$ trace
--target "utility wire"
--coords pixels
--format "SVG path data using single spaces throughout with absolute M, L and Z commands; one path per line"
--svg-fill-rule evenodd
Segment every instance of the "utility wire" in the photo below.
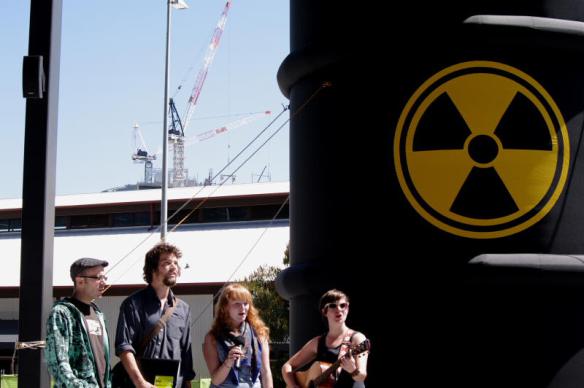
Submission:
M 170 232 L 174 232 L 188 217 L 192 213 L 199 208 L 210 198 L 212 194 L 220 188 L 226 181 L 246 163 L 262 148 L 287 124 L 295 117 L 303 111 L 310 102 L 323 90 L 331 86 L 331 82 L 323 82 L 307 100 L 297 108 L 293 114 L 271 135 L 247 158 L 229 176 L 218 185 L 216 189 L 203 199 L 203 201 L 175 226 Z M 289 106 L 284 106 L 282 111 L 259 133 L 228 163 L 211 179 L 214 180 L 247 150 L 261 135 L 266 132 L 282 114 L 289 109 Z M 113 265 L 110 268 L 106 273 L 110 273 L 112 269 L 116 267 L 128 257 L 133 252 L 161 229 L 158 225 L 150 234 L 140 242 L 125 255 Z M 190 203 L 194 200 L 194 198 L 206 187 L 202 187 L 188 200 L 167 219 L 168 222 Z M 117 279 L 123 277 L 128 271 L 124 271 Z M 105 292 L 115 283 L 113 282 L 106 287 Z M 247 259 L 251 251 L 250 251 L 243 260 Z M 135 261 L 130 268 L 138 261 Z
M 105 274 L 110 274 L 112 270 L 120 265 L 124 261 L 137 249 L 141 246 L 155 234 L 160 231 L 160 226 L 157 227 L 126 254 L 111 266 Z M 274 123 L 287 109 L 287 107 L 282 110 L 282 112 L 273 119 L 265 128 L 261 130 L 259 134 L 250 141 L 242 151 L 223 168 L 221 170 L 213 179 L 214 179 L 238 158 L 244 151 L 250 147 L 252 143 L 256 141 L 258 137 L 271 127 Z M 207 186 L 203 186 L 188 200 L 167 219 L 167 222 L 174 218 L 178 213 L 194 200 L 194 198 Z M 103 292 L 105 292 L 127 273 L 127 271 L 125 271 L 116 278 L 116 281 L 110 283 Z M 206 197 L 203 200 L 199 205 L 199 207 L 207 201 L 215 191 L 216 191 L 223 185 L 219 185 Z M 129 270 L 135 263 L 135 262 L 127 269 Z M 170 231 L 175 231 L 176 227 Z

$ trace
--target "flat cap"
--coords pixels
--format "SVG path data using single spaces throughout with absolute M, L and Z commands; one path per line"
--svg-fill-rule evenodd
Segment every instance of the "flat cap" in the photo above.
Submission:
M 80 258 L 71 264 L 70 271 L 71 280 L 75 281 L 75 277 L 82 273 L 85 269 L 94 267 L 99 266 L 107 267 L 109 264 L 107 261 L 99 259 L 91 258 Z

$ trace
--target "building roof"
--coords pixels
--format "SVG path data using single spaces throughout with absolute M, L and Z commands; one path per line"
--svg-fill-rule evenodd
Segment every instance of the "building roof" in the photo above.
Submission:
M 169 201 L 194 198 L 213 198 L 250 196 L 268 194 L 285 194 L 289 193 L 289 182 L 271 182 L 267 183 L 239 184 L 216 186 L 204 186 L 173 188 L 168 188 L 167 197 Z M 60 207 L 136 203 L 153 202 L 160 201 L 161 197 L 161 189 L 150 189 L 146 190 L 139 190 L 95 193 L 58 196 L 55 199 L 55 206 Z M 22 208 L 22 199 L 0 199 L 0 210 L 13 210 Z
M 183 252 L 182 262 L 184 267 L 179 283 L 190 284 L 223 282 L 231 280 L 240 280 L 262 265 L 283 267 L 284 252 L 289 240 L 289 222 L 286 218 L 273 221 L 261 220 L 215 223 L 183 224 L 174 232 L 170 224 L 167 241 L 178 246 Z M 160 240 L 160 232 L 145 226 L 131 227 L 55 230 L 53 269 L 53 286 L 72 286 L 69 271 L 70 263 L 81 257 L 93 257 L 108 260 L 110 264 L 106 269 L 110 285 L 138 285 L 145 284 L 141 276 L 145 253 Z M 113 192 L 56 197 L 56 206 L 85 206 L 160 201 L 160 189 L 128 192 Z M 3 255 L 3 265 L 0 274 L 0 287 L 15 287 L 19 285 L 20 273 L 20 233 L 7 233 L 0 236 L 0 249 Z M 196 194 L 196 198 L 217 197 L 236 197 L 269 194 L 288 193 L 289 182 L 246 185 L 208 186 Z M 169 189 L 169 200 L 190 198 L 197 192 L 191 188 Z M 19 209 L 21 200 L 0 200 L 0 209 Z

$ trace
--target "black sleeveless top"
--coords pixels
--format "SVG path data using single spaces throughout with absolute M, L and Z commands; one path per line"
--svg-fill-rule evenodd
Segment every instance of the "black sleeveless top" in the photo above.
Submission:
M 333 348 L 328 348 L 326 345 L 326 334 L 324 334 L 319 337 L 317 352 L 316 361 L 320 361 L 329 363 L 333 363 L 337 361 L 338 357 L 342 344 L 337 347 Z M 365 388 L 364 382 L 354 381 L 350 374 L 343 369 L 341 371 L 335 384 L 333 388 Z M 350 341 L 355 333 L 354 331 L 350 339 Z

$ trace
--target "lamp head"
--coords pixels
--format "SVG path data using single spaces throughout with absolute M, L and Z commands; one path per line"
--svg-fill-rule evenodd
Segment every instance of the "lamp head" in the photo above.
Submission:
M 169 0 L 169 1 L 173 8 L 178 9 L 185 9 L 189 8 L 187 3 L 183 0 Z

